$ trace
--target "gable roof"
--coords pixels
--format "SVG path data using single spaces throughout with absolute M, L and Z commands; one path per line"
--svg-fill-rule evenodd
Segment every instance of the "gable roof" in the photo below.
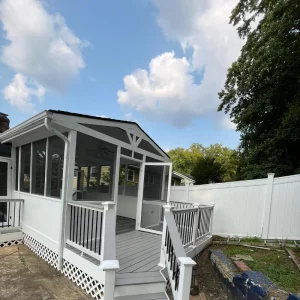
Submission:
M 171 172 L 176 176 L 183 179 L 188 180 L 194 183 L 195 181 L 193 176 L 183 174 L 179 172 L 175 171 Z
M 91 115 L 76 113 L 65 111 L 58 110 L 54 110 L 51 109 L 46 111 L 56 114 L 59 114 L 77 117 L 87 118 L 97 120 L 99 120 L 111 122 L 117 122 L 125 124 L 131 124 L 137 126 L 162 152 L 169 158 L 170 158 L 168 154 L 148 135 L 139 125 L 137 122 L 122 120 L 117 119 L 100 117 Z

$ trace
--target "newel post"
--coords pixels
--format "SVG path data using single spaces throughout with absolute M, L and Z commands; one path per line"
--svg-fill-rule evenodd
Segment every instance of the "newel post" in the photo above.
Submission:
M 195 261 L 188 257 L 179 257 L 178 259 L 180 266 L 180 277 L 178 289 L 177 299 L 189 299 L 192 275 L 192 267 L 196 265 Z
M 117 269 L 119 269 L 119 262 L 116 258 L 116 205 L 114 202 L 101 202 L 104 208 L 102 228 L 101 258 L 100 268 L 105 271 L 104 290 L 105 300 L 114 300 L 115 278 L 115 274 Z
M 166 233 L 167 225 L 165 217 L 164 216 L 163 229 L 162 236 L 161 247 L 160 260 L 158 266 L 162 267 L 163 269 L 165 266 L 165 255 L 164 251 L 165 243 Z M 166 212 L 171 212 L 174 208 L 174 206 L 170 205 L 165 205 L 163 206 L 164 210 L 164 214 Z
M 193 207 L 197 209 L 197 212 L 195 213 L 193 226 L 192 241 L 194 247 L 196 243 L 196 242 L 198 227 L 200 215 L 200 211 L 199 204 L 194 202 Z
M 266 195 L 264 205 L 263 215 L 262 234 L 262 238 L 264 239 L 268 239 L 269 229 L 270 218 L 271 212 L 272 199 L 273 191 L 274 178 L 275 174 L 273 173 L 268 173 L 267 185 L 266 190 Z

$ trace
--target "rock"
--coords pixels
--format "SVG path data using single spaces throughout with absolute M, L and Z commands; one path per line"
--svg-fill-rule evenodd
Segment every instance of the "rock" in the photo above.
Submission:
M 253 259 L 250 255 L 246 255 L 236 254 L 235 257 L 232 257 L 233 260 L 240 260 L 249 261 L 253 261 Z

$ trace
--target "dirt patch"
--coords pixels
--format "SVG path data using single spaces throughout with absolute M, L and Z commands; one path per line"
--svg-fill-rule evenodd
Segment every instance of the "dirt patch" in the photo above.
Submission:
M 198 278 L 198 283 L 199 287 L 200 295 L 196 296 L 191 296 L 189 300 L 224 300 L 228 299 L 228 300 L 232 299 L 230 295 L 228 295 L 227 291 L 218 277 L 217 273 L 213 268 L 211 262 L 209 258 L 209 250 L 205 249 L 199 256 L 196 261 L 198 269 L 201 272 Z M 207 298 L 204 298 L 204 294 L 205 296 Z
M 23 245 L 19 245 L 17 246 L 11 246 L 0 249 L 0 300 L 8 300 L 12 299 L 19 300 L 86 300 L 92 299 L 76 286 L 61 273 L 56 270 Z

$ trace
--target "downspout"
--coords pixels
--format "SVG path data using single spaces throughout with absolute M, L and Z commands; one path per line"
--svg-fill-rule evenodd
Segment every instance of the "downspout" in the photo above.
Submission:
M 63 253 L 65 241 L 65 225 L 66 219 L 67 197 L 67 173 L 69 162 L 69 148 L 70 142 L 68 138 L 50 125 L 49 120 L 46 116 L 44 123 L 46 129 L 53 133 L 60 138 L 65 142 L 64 156 L 63 173 L 63 180 L 61 198 L 62 206 L 61 204 L 60 223 L 59 231 L 58 252 L 58 261 L 57 268 L 58 270 L 62 270 L 63 264 Z

